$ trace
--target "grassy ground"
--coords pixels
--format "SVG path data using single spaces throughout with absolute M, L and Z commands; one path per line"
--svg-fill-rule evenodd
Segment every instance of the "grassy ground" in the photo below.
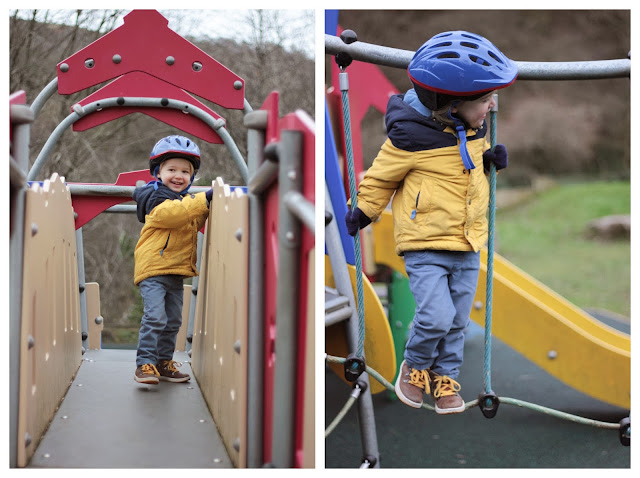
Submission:
M 499 208 L 496 214 L 496 251 L 535 278 L 580 307 L 605 309 L 630 318 L 630 245 L 628 241 L 600 242 L 587 239 L 584 234 L 587 222 L 592 219 L 613 214 L 630 214 L 630 184 L 626 182 L 590 182 L 575 184 L 561 184 L 539 193 L 527 201 L 516 206 Z

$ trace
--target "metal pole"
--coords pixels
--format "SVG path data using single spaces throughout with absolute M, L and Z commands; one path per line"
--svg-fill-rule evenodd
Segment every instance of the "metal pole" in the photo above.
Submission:
M 222 119 L 216 119 L 206 112 L 191 104 L 177 100 L 162 98 L 125 97 L 107 98 L 82 106 L 78 104 L 74 105 L 74 112 L 68 116 L 55 128 L 54 132 L 50 135 L 28 174 L 28 180 L 35 180 L 55 145 L 66 129 L 81 118 L 100 109 L 129 106 L 176 109 L 195 116 L 217 132 L 222 139 L 238 168 L 246 185 L 248 177 L 247 166 L 234 141 L 224 127 L 226 122 Z
M 357 350 L 359 337 L 359 321 L 353 289 L 341 240 L 336 220 L 334 219 L 326 226 L 325 241 L 326 248 L 330 260 L 337 291 L 340 295 L 348 298 L 350 306 L 353 312 L 346 327 L 348 350 L 352 351 Z M 380 460 L 377 441 L 376 428 L 373 405 L 370 389 L 369 375 L 365 372 L 361 374 L 358 380 L 364 380 L 367 386 L 365 391 L 358 400 L 358 412 L 360 431 L 364 456 L 371 456 L 376 458 L 375 468 L 379 468 Z M 325 183 L 325 209 L 335 218 L 335 214 L 328 189 Z
M 302 136 L 301 132 L 284 130 L 281 134 L 279 186 L 278 239 L 278 275 L 275 348 L 276 354 L 274 380 L 272 447 L 272 464 L 280 468 L 291 468 L 293 464 L 294 436 L 296 397 L 295 379 L 297 367 L 297 347 L 299 279 L 299 262 L 301 226 L 295 216 L 288 211 L 283 199 L 289 191 L 300 191 L 302 187 Z
M 263 404 L 264 384 L 263 368 L 264 358 L 264 203 L 260 195 L 262 191 L 257 191 L 249 185 L 248 189 L 249 205 L 249 276 L 248 330 L 246 347 L 248 367 L 247 380 L 247 468 L 259 468 L 264 464 L 263 449 L 263 418 L 264 408 Z M 271 164 L 277 167 L 277 163 L 265 162 L 264 154 L 265 132 L 267 124 L 267 116 L 265 111 L 256 111 L 244 116 L 244 123 L 247 128 L 247 155 L 250 184 L 255 183 L 259 170 L 263 170 L 263 164 Z
M 613 60 L 558 62 L 534 62 L 516 61 L 518 68 L 518 80 L 569 80 L 598 79 L 630 77 L 631 63 L 630 59 L 615 59 Z M 358 41 L 350 44 L 344 43 L 339 37 L 325 34 L 325 53 L 329 55 L 335 55 L 342 52 L 347 53 L 355 60 L 402 69 L 406 69 L 414 53 L 413 51 L 397 49 Z

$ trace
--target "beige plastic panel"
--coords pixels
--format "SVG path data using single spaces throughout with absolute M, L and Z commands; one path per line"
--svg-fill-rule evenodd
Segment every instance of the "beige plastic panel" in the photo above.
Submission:
M 22 312 L 20 355 L 20 372 L 17 455 L 17 467 L 26 466 L 82 361 L 82 349 L 75 230 L 70 194 L 62 178 L 55 174 L 41 186 L 35 184 L 26 193 Z
M 177 336 L 176 342 L 176 346 L 175 350 L 180 352 L 184 352 L 186 348 L 186 340 L 190 307 L 192 294 L 191 293 L 192 289 L 192 285 L 185 284 L 184 287 L 183 298 L 182 319 L 182 323 Z
M 197 297 L 192 350 L 192 369 L 235 467 L 246 468 L 246 393 L 247 359 L 246 345 L 247 335 L 248 290 L 248 197 L 240 190 L 232 191 L 219 177 L 213 184 L 213 193 L 203 246 Z
M 93 350 L 97 350 L 101 349 L 101 335 L 104 325 L 102 318 L 100 306 L 100 293 L 99 284 L 95 282 L 90 282 L 85 284 L 85 290 L 87 306 L 88 336 L 88 349 Z

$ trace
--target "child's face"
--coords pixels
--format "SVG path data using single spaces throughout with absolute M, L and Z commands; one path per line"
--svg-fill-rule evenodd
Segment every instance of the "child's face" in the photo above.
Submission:
M 172 158 L 161 163 L 158 174 L 158 179 L 166 186 L 173 191 L 179 193 L 185 189 L 189 185 L 192 173 L 192 165 L 188 160 L 181 158 Z
M 493 91 L 478 99 L 471 101 L 464 101 L 452 108 L 451 112 L 453 114 L 457 113 L 457 115 L 473 128 L 477 129 L 482 127 L 488 112 L 495 106 L 495 102 L 493 98 Z

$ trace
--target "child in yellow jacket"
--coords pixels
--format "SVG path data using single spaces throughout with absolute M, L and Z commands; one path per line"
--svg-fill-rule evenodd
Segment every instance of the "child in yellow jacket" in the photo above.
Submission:
M 347 213 L 345 220 L 349 234 L 354 235 L 382 213 L 391 199 L 396 253 L 403 256 L 416 309 L 395 388 L 396 394 L 403 403 L 416 408 L 422 407 L 424 393 L 432 394 L 438 414 L 461 413 L 466 405 L 458 393 L 461 387 L 456 380 L 463 357 L 464 335 L 476 289 L 479 269 L 479 251 L 487 240 L 487 217 L 489 186 L 485 173 L 493 162 L 498 170 L 507 166 L 507 152 L 502 144 L 491 151 L 486 140 L 486 116 L 494 105 L 493 92 L 514 83 L 518 67 L 485 38 L 469 32 L 454 31 L 439 34 L 427 41 L 414 55 L 407 70 L 414 87 L 405 94 L 391 96 L 385 117 L 388 138 L 359 185 L 357 207 Z
M 197 250 L 197 235 L 208 217 L 212 190 L 190 195 L 188 191 L 200 166 L 200 150 L 194 142 L 183 136 L 173 135 L 161 139 L 154 147 L 150 156 L 150 173 L 158 179 L 135 189 L 132 197 L 137 202 L 137 217 L 144 224 L 135 251 L 134 283 L 139 286 L 144 305 L 137 349 L 135 379 L 138 383 L 157 384 L 161 380 L 173 382 L 187 382 L 191 377 L 175 368 L 181 364 L 173 360 L 176 338 L 182 321 L 183 279 L 199 274 L 196 268 Z

